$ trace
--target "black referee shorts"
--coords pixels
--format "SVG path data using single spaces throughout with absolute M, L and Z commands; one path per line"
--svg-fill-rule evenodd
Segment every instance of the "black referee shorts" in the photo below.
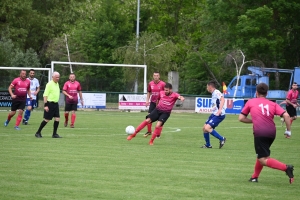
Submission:
M 270 149 L 271 146 L 275 138 L 261 137 L 254 137 L 254 145 L 257 156 L 258 159 L 264 157 L 269 157 L 271 152 Z
M 59 108 L 59 104 L 57 103 L 52 102 L 48 102 L 48 106 L 49 110 L 47 113 L 44 109 L 44 119 L 48 120 L 52 120 L 53 116 L 55 118 L 60 118 Z

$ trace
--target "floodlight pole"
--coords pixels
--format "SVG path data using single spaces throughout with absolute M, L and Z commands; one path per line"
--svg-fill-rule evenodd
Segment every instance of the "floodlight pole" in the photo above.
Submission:
M 140 0 L 137 0 L 137 17 L 136 32 L 136 52 L 138 52 L 139 42 L 139 26 L 140 10 Z M 134 91 L 136 94 L 138 91 L 138 77 L 139 69 L 137 69 L 136 72 L 136 77 Z

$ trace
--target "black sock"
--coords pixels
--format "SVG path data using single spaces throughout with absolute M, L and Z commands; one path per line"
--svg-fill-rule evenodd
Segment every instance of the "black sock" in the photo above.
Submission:
M 59 125 L 59 121 L 54 121 L 53 128 L 53 135 L 57 134 L 57 130 Z
M 47 123 L 45 120 L 43 120 L 40 125 L 39 129 L 38 129 L 37 133 L 41 133 L 42 130 Z

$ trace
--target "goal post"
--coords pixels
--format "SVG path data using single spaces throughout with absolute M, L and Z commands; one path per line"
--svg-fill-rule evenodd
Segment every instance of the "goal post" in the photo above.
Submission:
M 74 62 L 66 62 L 56 61 L 52 61 L 51 64 L 51 73 L 55 72 L 54 71 L 54 65 L 57 64 L 74 65 L 83 65 L 87 66 L 104 67 L 126 67 L 139 68 L 143 68 L 144 70 L 144 81 L 143 93 L 146 94 L 147 92 L 147 65 L 143 65 L 119 64 L 114 64 L 96 63 L 92 63 Z
M 30 70 L 32 69 L 36 71 L 48 71 L 48 82 L 51 81 L 51 68 L 40 68 L 24 67 L 4 67 L 0 66 L 0 69 L 13 70 Z

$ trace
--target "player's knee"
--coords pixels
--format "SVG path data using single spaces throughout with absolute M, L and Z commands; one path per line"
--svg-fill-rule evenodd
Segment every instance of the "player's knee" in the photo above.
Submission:
M 145 120 L 147 123 L 151 123 L 152 122 L 150 118 L 148 118 Z

